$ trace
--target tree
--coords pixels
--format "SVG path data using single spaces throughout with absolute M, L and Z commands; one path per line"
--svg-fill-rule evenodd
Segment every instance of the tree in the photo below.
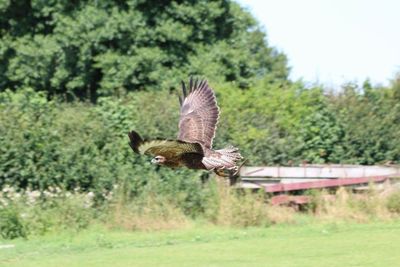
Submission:
M 397 139 L 400 133 L 400 121 L 398 100 L 396 100 L 396 86 L 395 82 L 391 87 L 386 87 L 372 86 L 365 82 L 363 88 L 358 88 L 353 85 L 347 85 L 342 92 L 331 98 L 333 115 L 343 131 L 343 136 L 341 144 L 343 149 L 341 155 L 343 162 L 357 164 L 371 164 L 384 163 L 389 161 L 396 162 L 400 162 L 400 144 Z
M 14 1 L 0 0 L 0 90 L 30 87 L 38 91 L 45 90 L 52 94 L 70 94 L 83 97 L 114 94 L 120 90 L 129 90 L 171 88 L 191 74 L 205 75 L 211 79 L 219 81 L 237 81 L 241 87 L 247 87 L 255 78 L 267 76 L 272 80 L 286 80 L 288 73 L 285 56 L 267 45 L 264 34 L 253 17 L 236 3 L 228 0 L 166 1 L 148 1 L 138 0 L 124 1 L 112 0 L 102 1 L 28 0 Z

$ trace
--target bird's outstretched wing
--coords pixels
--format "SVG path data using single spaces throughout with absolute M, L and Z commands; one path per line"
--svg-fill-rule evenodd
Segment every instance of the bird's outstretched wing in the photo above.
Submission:
M 166 157 L 171 157 L 176 156 L 187 153 L 192 153 L 203 154 L 203 150 L 200 144 L 194 143 L 190 143 L 182 141 L 176 140 L 149 140 L 147 141 L 142 139 L 139 134 L 132 130 L 129 134 L 131 148 L 137 153 L 142 154 L 150 155 L 154 156 L 159 155 Z
M 187 95 L 185 83 L 182 81 L 183 98 L 179 96 L 181 107 L 180 112 L 179 129 L 178 140 L 193 143 L 199 143 L 206 148 L 211 148 L 219 116 L 219 110 L 213 90 L 209 86 L 206 80 L 199 81 L 195 81 L 191 78 L 189 82 L 189 92 Z

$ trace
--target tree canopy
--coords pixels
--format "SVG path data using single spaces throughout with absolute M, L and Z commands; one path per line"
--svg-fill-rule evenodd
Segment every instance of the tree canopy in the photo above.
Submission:
M 121 90 L 156 90 L 162 88 L 170 89 L 191 74 L 202 75 L 214 81 L 235 81 L 242 87 L 248 87 L 254 79 L 267 76 L 271 81 L 287 79 L 288 73 L 285 56 L 266 44 L 265 35 L 254 18 L 236 3 L 228 0 L 165 1 L 135 0 L 128 1 L 110 0 L 103 1 L 29 0 L 14 1 L 0 0 L 0 90 L 30 87 L 37 91 L 47 91 L 50 95 L 65 94 L 94 98 L 100 95 L 111 95 Z

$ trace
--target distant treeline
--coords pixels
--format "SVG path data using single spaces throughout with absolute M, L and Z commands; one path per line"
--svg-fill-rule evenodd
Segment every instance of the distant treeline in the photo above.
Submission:
M 45 188 L 56 185 L 69 189 L 78 187 L 97 191 L 110 190 L 113 184 L 129 182 L 132 195 L 139 194 L 151 187 L 152 192 L 174 196 L 179 192 L 185 191 L 183 202 L 189 205 L 201 201 L 199 177 L 206 178 L 207 173 L 184 170 L 159 169 L 149 163 L 149 159 L 137 157 L 129 148 L 126 133 L 133 128 L 146 137 L 174 138 L 177 134 L 177 127 L 179 112 L 177 94 L 180 80 L 192 75 L 207 78 L 214 89 L 222 112 L 214 145 L 221 148 L 229 144 L 238 146 L 250 165 L 295 165 L 303 163 L 336 163 L 371 164 L 400 163 L 400 78 L 395 77 L 389 86 L 371 85 L 367 80 L 361 87 L 350 83 L 331 91 L 321 86 L 307 86 L 301 82 L 289 81 L 285 56 L 267 45 L 264 34 L 250 14 L 231 1 L 163 1 L 163 5 L 156 1 L 55 1 L 6 1 L 0 3 L 0 188 L 7 184 L 22 188 Z

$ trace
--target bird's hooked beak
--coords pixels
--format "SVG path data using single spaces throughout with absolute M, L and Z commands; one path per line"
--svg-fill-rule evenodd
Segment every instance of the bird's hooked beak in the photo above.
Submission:
M 156 164 L 159 162 L 154 158 L 152 158 L 151 161 L 152 164 Z

